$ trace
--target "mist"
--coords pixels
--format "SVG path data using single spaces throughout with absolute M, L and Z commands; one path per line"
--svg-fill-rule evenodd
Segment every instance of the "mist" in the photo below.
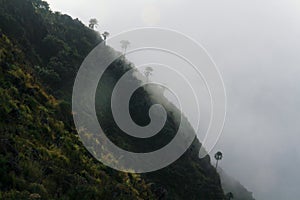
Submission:
M 300 156 L 299 137 L 300 125 L 297 121 L 300 117 L 300 91 L 297 86 L 300 82 L 299 74 L 300 70 L 300 25 L 300 2 L 296 0 L 251 0 L 246 1 L 230 0 L 223 1 L 165 0 L 147 0 L 143 1 L 133 0 L 120 1 L 112 0 L 84 0 L 72 1 L 48 0 L 52 10 L 68 14 L 83 21 L 87 25 L 90 18 L 97 18 L 99 22 L 98 32 L 108 31 L 113 35 L 122 31 L 138 27 L 153 26 L 174 29 L 192 37 L 204 46 L 219 68 L 223 78 L 228 98 L 226 123 L 222 135 L 212 153 L 221 150 L 225 156 L 219 164 L 226 172 L 244 185 L 248 190 L 252 191 L 256 199 L 286 199 L 295 200 L 299 198 L 300 192 L 298 188 L 300 184 L 300 176 L 297 170 L 300 165 Z

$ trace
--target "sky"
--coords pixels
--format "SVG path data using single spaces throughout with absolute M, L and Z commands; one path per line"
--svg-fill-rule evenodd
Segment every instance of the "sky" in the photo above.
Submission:
M 193 38 L 204 46 L 218 67 L 222 75 L 227 93 L 227 116 L 225 126 L 220 139 L 214 150 L 221 150 L 225 156 L 219 165 L 229 174 L 241 182 L 248 190 L 252 191 L 256 199 L 277 200 L 287 199 L 292 200 L 299 199 L 300 174 L 298 170 L 300 166 L 300 148 L 299 144 L 300 134 L 300 90 L 298 86 L 300 82 L 300 0 L 196 0 L 75 0 L 48 0 L 52 10 L 68 14 L 74 18 L 78 18 L 87 25 L 90 18 L 97 18 L 99 22 L 98 31 L 108 31 L 113 35 L 128 29 L 147 26 L 154 26 L 173 29 L 183 33 Z

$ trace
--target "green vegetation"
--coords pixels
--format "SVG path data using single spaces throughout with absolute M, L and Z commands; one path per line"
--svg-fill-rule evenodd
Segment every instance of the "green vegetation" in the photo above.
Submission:
M 100 34 L 87 27 L 78 20 L 57 12 L 52 12 L 46 2 L 39 0 L 0 0 L 0 119 L 0 199 L 174 199 L 226 199 L 221 186 L 219 176 L 211 165 L 209 156 L 199 161 L 198 154 L 200 144 L 196 138 L 193 144 L 179 160 L 164 169 L 154 172 L 141 175 L 119 172 L 106 167 L 91 156 L 83 146 L 78 137 L 73 124 L 70 105 L 71 99 L 72 85 L 77 71 L 84 58 L 102 39 Z M 109 99 L 112 89 L 121 75 L 133 67 L 125 58 L 121 57 L 113 63 L 100 82 L 97 94 L 97 111 L 98 117 L 107 131 L 109 138 L 122 148 L 139 152 L 157 149 L 168 143 L 174 136 L 178 127 L 177 121 L 180 116 L 175 108 L 168 112 L 168 118 L 165 126 L 159 134 L 144 142 L 122 133 L 114 122 L 109 106 Z M 135 93 L 129 105 L 132 117 L 138 124 L 143 125 L 149 123 L 148 110 L 155 101 L 145 89 L 141 88 Z M 194 133 L 188 122 L 184 119 L 186 133 Z M 115 51 L 108 47 L 108 51 Z
M 41 85 L 26 70 L 21 60 L 25 57 L 23 53 L 13 45 L 5 35 L 1 34 L 1 71 L 0 75 L 1 85 L 0 91 L 1 105 L 0 114 L 1 118 L 0 129 L 1 127 L 0 146 L 0 175 L 1 199 L 28 199 L 30 195 L 35 196 L 40 195 L 42 199 L 109 199 L 113 196 L 120 199 L 150 199 L 154 196 L 148 185 L 139 175 L 120 173 L 107 168 L 99 163 L 89 155 L 81 144 L 75 132 L 66 127 L 64 121 L 66 109 L 66 102 L 57 100 L 52 96 L 47 94 Z

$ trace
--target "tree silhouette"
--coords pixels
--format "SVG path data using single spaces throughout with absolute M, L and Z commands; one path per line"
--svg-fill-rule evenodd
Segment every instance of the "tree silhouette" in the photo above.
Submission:
M 103 33 L 102 32 L 102 36 L 104 40 L 104 44 L 106 44 L 106 40 L 108 36 L 109 38 L 110 33 L 106 31 Z
M 229 200 L 233 199 L 234 197 L 232 192 L 230 192 L 226 194 L 226 199 Z
M 218 161 L 222 159 L 223 157 L 223 156 L 222 152 L 218 151 L 214 156 L 216 160 L 216 170 L 218 166 Z
M 152 67 L 148 67 L 146 68 L 144 73 L 147 78 L 147 83 L 149 81 L 149 77 L 152 75 L 153 69 Z
M 95 18 L 93 18 L 89 20 L 89 28 L 94 29 L 96 26 L 97 28 L 98 22 L 99 21 Z
M 120 40 L 121 46 L 121 47 L 123 50 L 123 54 L 126 54 L 127 49 L 130 44 L 131 43 L 127 40 L 122 40 L 121 42 Z
M 108 39 L 106 38 L 109 37 L 110 33 L 106 31 L 102 34 L 104 40 Z

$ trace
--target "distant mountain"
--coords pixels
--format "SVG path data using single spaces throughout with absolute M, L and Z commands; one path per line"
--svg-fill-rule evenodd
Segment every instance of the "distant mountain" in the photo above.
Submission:
M 218 168 L 218 171 L 220 175 L 221 181 L 222 186 L 225 194 L 230 192 L 233 193 L 234 199 L 235 200 L 255 200 L 252 195 L 252 192 L 248 191 L 243 185 L 232 177 L 227 174 L 222 168 Z
M 158 171 L 141 175 L 119 172 L 105 166 L 90 155 L 80 141 L 72 120 L 71 105 L 71 95 L 73 82 L 78 69 L 85 56 L 102 40 L 99 33 L 87 27 L 78 20 L 57 12 L 52 12 L 46 2 L 39 0 L 0 0 L 0 140 L 0 199 L 14 199 L 19 200 L 26 199 L 70 199 L 74 200 L 95 199 L 113 199 L 130 200 L 141 199 L 200 200 L 220 200 L 225 199 L 218 173 L 210 163 L 210 156 L 199 161 L 198 152 L 201 144 L 196 138 L 192 145 L 179 160 L 167 167 Z M 166 124 L 161 133 L 149 142 L 141 143 L 123 134 L 113 121 L 111 111 L 107 109 L 112 89 L 119 77 L 132 68 L 132 64 L 128 63 L 125 58 L 120 58 L 111 64 L 99 86 L 99 90 L 97 98 L 97 112 L 111 140 L 123 148 L 132 149 L 139 151 L 160 147 L 170 141 L 174 136 L 178 127 L 176 118 L 181 114 L 175 107 L 168 111 L 168 116 Z M 149 121 L 147 110 L 154 103 L 146 89 L 141 88 L 135 94 L 130 104 L 132 118 L 142 125 Z M 185 118 L 184 121 L 186 134 L 194 134 L 193 129 Z M 108 47 L 107 50 L 114 54 L 114 50 Z

